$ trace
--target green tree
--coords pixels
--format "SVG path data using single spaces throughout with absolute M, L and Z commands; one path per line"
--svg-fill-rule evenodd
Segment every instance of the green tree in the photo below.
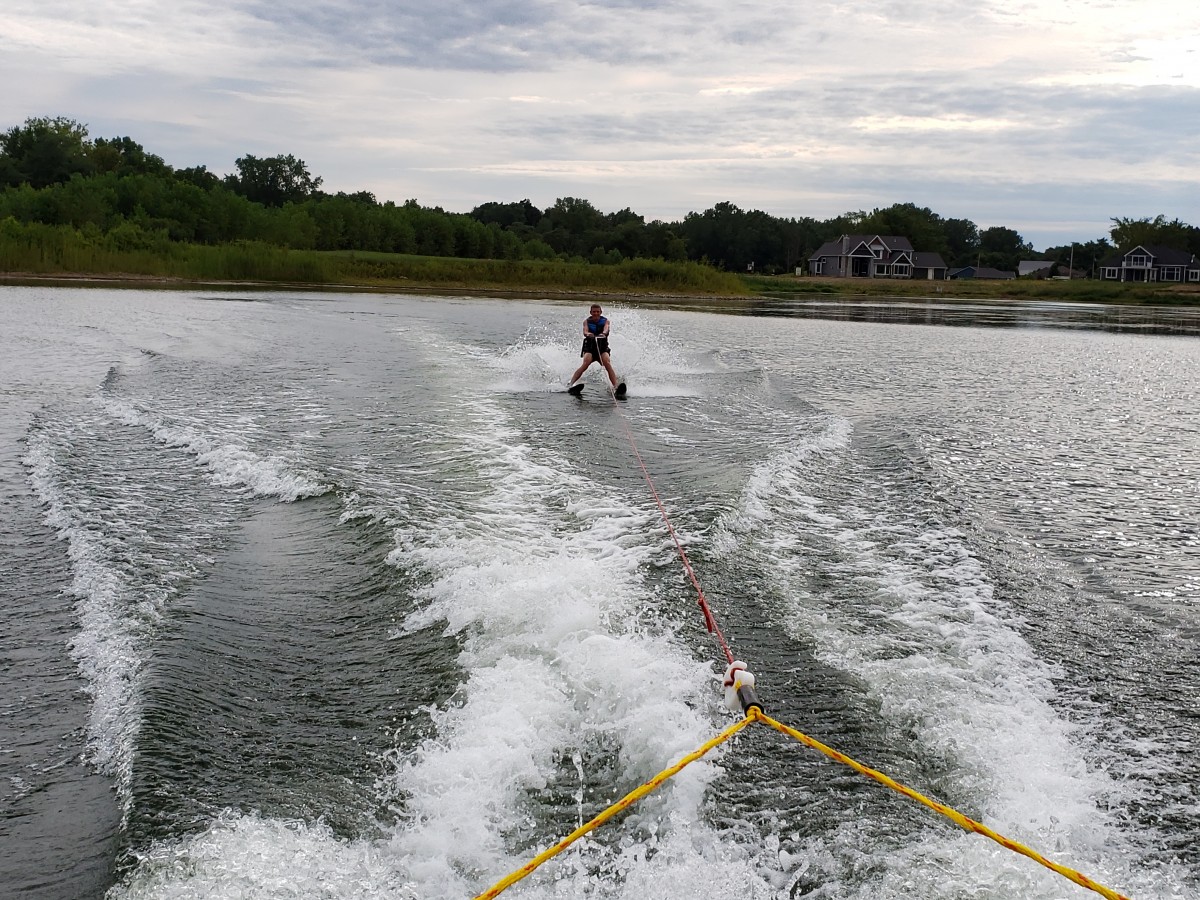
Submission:
M 555 204 L 547 209 L 538 224 L 539 233 L 545 229 L 541 237 L 561 254 L 586 256 L 596 244 L 603 242 L 605 234 L 605 216 L 587 200 L 571 197 L 557 199 Z
M 885 209 L 876 209 L 862 221 L 859 227 L 866 233 L 907 237 L 915 250 L 938 252 L 944 256 L 948 254 L 949 248 L 943 219 L 927 207 L 917 207 L 913 202 L 894 205 Z
M 958 267 L 970 265 L 976 260 L 980 244 L 980 234 L 977 225 L 970 219 L 944 219 L 943 226 L 946 242 L 946 248 L 943 259 L 949 266 Z
M 686 215 L 680 227 L 681 232 L 687 243 L 689 257 L 693 259 L 707 259 L 719 266 L 741 271 L 752 258 L 748 245 L 746 231 L 743 227 L 745 213 L 731 202 L 723 201 L 700 213 L 691 212 Z
M 646 227 L 646 254 L 651 257 L 659 258 L 669 261 L 683 261 L 687 259 L 687 243 L 677 232 L 673 226 L 656 219 Z
M 324 179 L 311 176 L 304 161 L 290 155 L 259 158 L 249 154 L 234 161 L 239 174 L 227 176 L 225 182 L 227 187 L 240 195 L 269 207 L 281 207 L 286 203 L 299 203 L 314 195 Z
M 255 239 L 263 240 L 273 244 L 299 250 L 308 250 L 316 248 L 318 229 L 307 208 L 303 204 L 288 203 L 280 208 L 267 208 L 265 225 L 255 232 Z
M 470 212 L 471 217 L 484 224 L 497 224 L 503 228 L 507 228 L 513 225 L 520 225 L 535 227 L 541 219 L 543 214 L 528 198 L 518 202 L 510 203 L 489 202 L 476 207 Z
M 539 259 L 543 260 L 552 259 L 557 255 L 555 249 L 542 240 L 535 238 L 524 243 L 522 247 L 522 257 L 529 259 Z
M 745 271 L 753 262 L 756 272 L 776 272 L 785 269 L 789 256 L 789 247 L 793 256 L 796 251 L 790 238 L 789 223 L 759 210 L 745 211 L 730 202 L 724 201 L 701 213 L 689 213 L 679 227 L 688 247 L 688 256 L 693 259 L 708 259 L 723 268 L 733 271 Z
M 416 233 L 406 208 L 397 206 L 390 201 L 381 206 L 381 222 L 380 247 L 381 251 L 410 254 L 416 251 Z
M 221 179 L 216 175 L 208 170 L 205 165 L 174 170 L 175 179 L 192 184 L 204 190 L 212 190 L 221 184 Z
M 606 232 L 603 246 L 609 250 L 616 250 L 622 258 L 638 258 L 646 255 L 648 247 L 648 235 L 644 219 L 641 215 L 634 213 L 629 207 L 605 217 Z
M 417 242 L 416 252 L 423 255 L 451 257 L 455 255 L 455 228 L 448 215 L 437 209 L 421 209 L 414 222 Z
M 142 145 L 127 137 L 118 137 L 113 139 L 98 138 L 92 143 L 89 154 L 95 171 L 101 173 L 113 172 L 119 175 L 140 174 L 150 174 L 165 175 L 172 171 L 160 156 L 147 153 Z
M 91 174 L 95 167 L 91 159 L 87 127 L 71 119 L 59 118 L 28 118 L 22 126 L 15 126 L 0 135 L 0 176 L 3 185 L 16 186 L 26 182 L 36 189 L 68 181 L 74 174 Z
M 1032 245 L 1024 241 L 1019 233 L 1014 230 L 1000 226 L 995 226 L 981 231 L 978 258 L 979 265 L 1014 272 L 1018 269 L 1020 260 L 1034 254 Z
M 1150 219 L 1112 218 L 1113 226 L 1110 233 L 1113 243 L 1123 252 L 1140 245 L 1162 246 L 1182 250 L 1189 250 L 1194 253 L 1200 252 L 1200 230 L 1177 219 L 1168 222 L 1163 214 Z
M 551 221 L 553 227 L 561 228 L 573 235 L 581 235 L 589 231 L 602 229 L 604 218 L 601 212 L 587 200 L 571 197 L 557 199 L 555 204 L 546 210 L 544 215 Z

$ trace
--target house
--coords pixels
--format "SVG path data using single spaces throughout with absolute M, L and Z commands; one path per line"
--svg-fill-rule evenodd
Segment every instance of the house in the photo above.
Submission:
M 1100 264 L 1100 279 L 1105 280 L 1115 280 L 1123 282 L 1135 282 L 1200 283 L 1200 263 L 1191 252 L 1155 245 L 1139 245 L 1126 252 L 1112 256 Z
M 1018 265 L 1018 269 L 1017 273 L 1018 277 L 1025 277 L 1039 272 L 1043 272 L 1042 277 L 1048 277 L 1048 271 L 1054 264 L 1054 260 L 1021 260 Z
M 1016 278 L 1016 273 L 1011 271 L 1004 271 L 989 267 L 975 266 L 970 266 L 951 270 L 948 277 L 952 279 L 979 279 L 1002 280 L 1011 280 Z
M 809 274 L 848 278 L 926 279 L 939 280 L 945 279 L 946 267 L 939 254 L 930 252 L 916 253 L 907 238 L 897 236 L 843 235 L 836 240 L 828 242 L 818 249 L 809 259 Z

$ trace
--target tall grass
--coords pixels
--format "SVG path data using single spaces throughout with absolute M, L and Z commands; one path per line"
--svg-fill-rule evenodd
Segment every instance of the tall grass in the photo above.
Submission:
M 315 253 L 302 253 L 259 243 L 241 243 L 218 246 L 207 246 L 170 242 L 164 235 L 133 230 L 104 234 L 84 232 L 69 226 L 53 226 L 36 223 L 23 224 L 7 219 L 0 222 L 0 273 L 75 274 L 102 276 L 124 275 L 203 280 L 250 280 L 325 283 L 335 280 L 335 267 Z
M 337 267 L 317 253 L 309 251 L 295 251 L 259 243 L 240 243 L 218 246 L 188 245 L 186 266 L 177 273 L 180 277 L 207 280 L 263 281 L 323 284 L 339 281 Z
M 698 263 L 655 260 L 627 260 L 615 265 L 597 265 L 579 261 L 470 259 L 343 251 L 298 251 L 255 242 L 210 246 L 171 242 L 164 233 L 143 231 L 134 227 L 108 233 L 86 232 L 67 226 L 23 224 L 7 218 L 0 222 L 0 272 L 108 276 L 130 275 L 189 280 L 258 281 L 410 288 L 436 287 L 567 290 L 625 293 L 679 293 L 741 295 L 750 293 L 741 278 Z
M 351 283 L 384 284 L 409 283 L 450 287 L 538 288 L 627 292 L 683 292 L 742 295 L 749 292 L 740 277 L 697 263 L 639 259 L 623 261 L 613 266 L 561 260 L 504 260 L 414 256 L 378 253 L 339 252 L 328 255 L 338 262 L 338 280 Z

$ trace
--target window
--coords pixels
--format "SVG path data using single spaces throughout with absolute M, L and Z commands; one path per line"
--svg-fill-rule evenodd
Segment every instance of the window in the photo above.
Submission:
M 1107 279 L 1118 279 L 1118 269 L 1114 267 L 1107 267 L 1102 269 L 1102 278 Z
M 812 273 L 818 275 L 823 274 L 825 257 L 821 257 L 813 264 Z
M 1188 282 L 1200 282 L 1200 269 L 1192 269 L 1188 271 Z
M 1143 268 L 1149 266 L 1149 257 L 1142 254 L 1133 254 L 1127 257 L 1126 264 L 1129 267 L 1134 267 Z
M 893 275 L 900 277 L 910 277 L 910 267 L 905 264 L 897 264 L 893 266 Z
M 1161 281 L 1168 281 L 1177 282 L 1182 280 L 1182 267 L 1178 266 L 1167 266 L 1162 269 Z
M 888 270 L 888 266 L 884 264 L 876 264 L 875 267 L 874 273 L 876 277 L 883 276 L 887 274 Z
M 878 259 L 882 258 L 883 254 L 883 248 L 879 247 L 875 247 L 873 250 L 874 257 Z

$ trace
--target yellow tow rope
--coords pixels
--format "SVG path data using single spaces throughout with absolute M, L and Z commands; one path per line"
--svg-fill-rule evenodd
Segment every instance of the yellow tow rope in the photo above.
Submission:
M 930 799 L 884 774 L 860 763 L 832 748 L 768 716 L 757 706 L 751 706 L 743 719 L 722 731 L 716 736 L 610 806 L 594 818 L 477 896 L 474 900 L 489 900 L 524 878 L 586 834 L 608 821 L 640 799 L 652 792 L 688 765 L 702 757 L 715 747 L 727 741 L 751 723 L 761 722 L 838 762 L 843 764 L 947 817 L 964 829 L 987 837 L 1010 850 L 1025 856 L 1109 900 L 1131 900 L 1124 895 L 1102 885 L 1074 869 L 1055 863 L 1028 847 L 1001 835 L 984 825 L 943 804 Z
M 980 834 L 993 840 L 1006 848 L 1029 858 L 1084 887 L 1100 894 L 1109 900 L 1129 900 L 1131 899 L 1098 883 L 1078 871 L 1053 862 L 1030 848 L 999 834 L 986 826 L 945 805 L 930 799 L 884 774 L 866 766 L 814 739 L 769 717 L 757 708 L 751 708 L 746 719 L 756 719 L 835 760 L 947 817 L 964 829 Z
M 628 794 L 585 824 L 478 896 L 475 900 L 487 900 L 495 897 L 510 886 L 530 874 L 547 861 L 560 853 L 576 841 L 659 787 L 668 779 L 743 729 L 753 721 L 752 717 L 747 717 L 727 728 L 703 745 Z

